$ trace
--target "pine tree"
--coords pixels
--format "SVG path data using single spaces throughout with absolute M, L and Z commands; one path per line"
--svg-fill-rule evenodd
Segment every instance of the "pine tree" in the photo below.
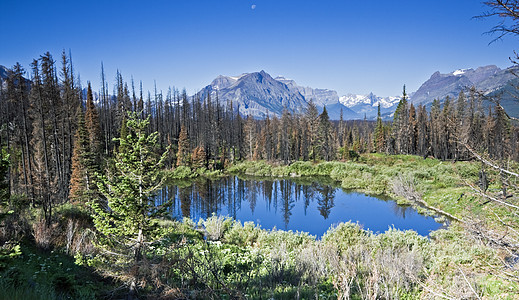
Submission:
M 10 192 L 8 178 L 9 167 L 10 163 L 9 158 L 10 160 L 10 155 L 3 148 L 0 152 L 0 207 L 9 204 L 10 196 Z M 0 212 L 0 222 L 2 219 L 2 215 Z
M 401 99 L 398 104 L 394 114 L 392 133 L 392 138 L 394 141 L 394 148 L 391 152 L 393 153 L 408 154 L 409 138 L 409 113 L 406 90 L 404 84 L 403 90 L 403 94 Z
M 125 256 L 127 260 L 122 262 L 123 266 L 136 266 L 142 258 L 142 254 L 158 232 L 157 218 L 165 215 L 167 207 L 157 207 L 152 198 L 158 188 L 162 186 L 164 178 L 162 170 L 163 163 L 167 156 L 167 151 L 159 156 L 157 152 L 158 148 L 158 133 L 146 134 L 149 123 L 149 117 L 144 120 L 139 118 L 139 114 L 134 112 L 129 114 L 127 122 L 128 134 L 116 140 L 120 145 L 119 150 L 115 154 L 112 171 L 96 177 L 96 182 L 100 192 L 107 200 L 106 204 L 98 201 L 91 202 L 95 227 L 101 235 L 100 245 L 106 248 L 112 253 L 118 253 L 115 257 L 109 254 L 107 258 L 114 262 L 120 263 Z M 130 285 L 134 287 L 139 274 L 137 272 Z
M 385 136 L 384 127 L 381 116 L 381 109 L 380 104 L 379 102 L 378 109 L 376 125 L 374 133 L 375 151 L 379 153 L 383 152 L 385 149 Z
M 75 135 L 72 160 L 69 198 L 75 203 L 80 203 L 85 204 L 89 200 L 84 197 L 88 195 L 86 191 L 89 189 L 89 183 L 86 163 L 88 162 L 85 159 L 90 151 L 89 148 L 88 133 L 85 127 L 85 123 L 82 110 L 79 106 L 78 111 L 78 128 Z
M 332 127 L 329 118 L 326 107 L 324 106 L 323 111 L 319 117 L 318 134 L 318 144 L 320 155 L 324 160 L 328 161 L 334 159 L 334 150 L 332 137 L 331 132 Z
M 93 100 L 93 95 L 91 85 L 88 81 L 87 96 L 86 108 L 85 117 L 85 124 L 88 134 L 89 148 L 92 153 L 99 159 L 101 155 L 103 147 L 102 142 L 103 138 L 102 137 L 100 122 L 98 113 Z
M 417 122 L 418 122 L 417 154 L 425 158 L 427 157 L 429 150 L 429 129 L 427 117 L 427 112 L 425 106 L 420 105 L 418 111 L 418 118 Z
M 417 152 L 418 136 L 418 130 L 417 117 L 416 110 L 413 104 L 411 104 L 410 107 L 409 111 L 408 132 L 409 136 L 408 141 L 409 144 L 407 148 L 409 154 L 416 154 Z
M 182 125 L 179 137 L 178 146 L 177 158 L 177 162 L 176 165 L 179 166 L 188 166 L 190 162 L 190 150 L 188 137 L 186 127 Z
M 192 157 L 192 167 L 195 169 L 202 168 L 206 167 L 207 164 L 206 159 L 206 153 L 203 147 L 202 146 L 198 146 L 193 150 Z
M 499 160 L 503 160 L 509 158 L 510 152 L 509 148 L 510 142 L 510 121 L 503 108 L 497 100 L 497 102 L 494 111 L 494 116 L 495 114 L 493 125 L 491 130 L 493 134 L 493 142 L 492 140 L 493 148 L 488 151 L 493 154 L 494 159 Z
M 319 116 L 317 108 L 310 98 L 305 114 L 306 124 L 306 129 L 308 132 L 309 147 L 308 147 L 310 155 L 313 161 L 316 161 L 318 152 L 317 148 L 318 146 L 317 142 L 318 138 L 317 133 L 319 121 Z
M 48 103 L 46 103 L 44 96 L 44 91 L 40 74 L 39 62 L 34 59 L 31 65 L 33 70 L 32 85 L 30 96 L 30 115 L 34 121 L 33 124 L 32 137 L 30 143 L 33 155 L 32 165 L 33 173 L 34 199 L 33 205 L 40 204 L 42 207 L 45 221 L 47 226 L 50 226 L 52 215 L 52 209 L 55 196 L 55 190 L 51 187 L 56 185 L 55 177 L 52 174 L 50 168 L 50 159 L 48 135 L 46 130 L 48 122 L 46 121 L 48 112 Z

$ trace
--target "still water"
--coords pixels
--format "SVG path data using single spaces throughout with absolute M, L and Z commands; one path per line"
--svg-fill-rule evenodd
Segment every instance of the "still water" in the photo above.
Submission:
M 212 181 L 205 179 L 188 182 L 171 184 L 164 187 L 156 198 L 159 204 L 172 199 L 171 213 L 174 218 L 181 219 L 187 216 L 196 222 L 201 218 L 207 218 L 213 214 L 232 217 L 242 222 L 252 221 L 266 229 L 278 229 L 308 232 L 313 235 L 320 236 L 328 230 L 331 225 L 347 221 L 358 222 L 363 228 L 376 232 L 385 232 L 390 226 L 403 230 L 412 229 L 424 236 L 442 226 L 431 217 L 427 217 L 419 214 L 410 207 L 400 206 L 394 201 L 371 196 L 361 193 L 343 190 L 332 181 L 323 179 L 286 179 L 272 180 L 242 179 L 232 176 Z

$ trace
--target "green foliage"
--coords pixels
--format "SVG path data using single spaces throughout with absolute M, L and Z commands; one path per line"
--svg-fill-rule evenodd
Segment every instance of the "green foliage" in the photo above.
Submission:
M 22 254 L 21 249 L 19 244 L 6 243 L 0 247 L 0 270 L 4 269 L 7 265 L 10 259 L 17 257 Z
M 216 241 L 220 240 L 229 229 L 233 225 L 234 221 L 233 219 L 229 217 L 217 216 L 214 214 L 209 218 L 205 220 L 199 219 L 198 226 L 204 229 L 205 235 L 208 240 L 212 241 Z
M 259 240 L 260 236 L 266 234 L 266 231 L 262 230 L 260 226 L 255 225 L 253 222 L 245 222 L 243 225 L 239 222 L 234 222 L 233 224 L 225 234 L 224 237 L 224 241 L 227 243 L 237 245 L 242 247 L 251 246 L 255 244 Z
M 372 233 L 362 230 L 360 226 L 356 224 L 349 222 L 345 223 L 339 223 L 336 227 L 332 227 L 323 235 L 322 240 L 325 243 L 332 244 L 336 246 L 339 251 L 347 249 L 352 246 L 356 244 L 363 243 L 361 244 L 367 243 Z
M 119 145 L 119 151 L 115 154 L 113 170 L 105 175 L 99 175 L 96 180 L 99 190 L 108 201 L 91 201 L 90 205 L 94 211 L 93 219 L 96 228 L 102 235 L 101 244 L 114 250 L 128 256 L 134 255 L 137 260 L 146 246 L 145 241 L 153 240 L 158 232 L 157 218 L 165 215 L 167 206 L 157 207 L 153 202 L 152 197 L 157 189 L 162 186 L 164 178 L 162 167 L 168 152 L 158 156 L 157 133 L 146 134 L 149 119 L 140 119 L 138 113 L 130 113 L 126 122 L 127 134 L 118 139 Z
M 107 294 L 108 290 L 113 288 L 108 284 L 108 281 L 103 281 L 89 269 L 76 265 L 72 258 L 57 252 L 45 253 L 37 251 L 30 247 L 23 246 L 23 253 L 10 260 L 5 269 L 0 272 L 0 299 L 96 299 Z
M 174 294 L 176 298 L 211 298 L 284 299 L 303 298 L 336 299 L 348 295 L 353 299 L 373 298 L 377 299 L 400 299 L 435 298 L 427 291 L 441 289 L 446 295 L 456 298 L 472 298 L 471 286 L 484 297 L 497 298 L 506 295 L 516 296 L 517 285 L 488 273 L 486 269 L 499 267 L 504 254 L 468 237 L 464 231 L 452 224 L 449 229 L 433 232 L 429 238 L 420 236 L 415 231 L 400 231 L 390 227 L 385 233 L 377 234 L 363 230 L 358 224 L 342 223 L 329 229 L 320 240 L 306 233 L 277 230 L 265 230 L 251 222 L 242 224 L 228 217 L 213 216 L 196 224 L 188 218 L 181 222 L 155 218 L 153 232 L 149 237 L 150 244 L 142 253 L 147 258 L 131 271 L 140 272 L 145 280 L 158 284 L 146 290 L 150 298 Z M 261 161 L 239 163 L 228 169 L 239 174 L 262 174 L 266 176 L 295 176 L 299 180 L 313 181 L 318 175 L 345 187 L 391 195 L 393 178 L 400 176 L 408 178 L 427 203 L 455 214 L 463 214 L 475 211 L 474 198 L 461 183 L 463 178 L 476 181 L 479 168 L 477 164 L 463 162 L 454 164 L 410 156 L 390 156 L 375 154 L 366 156 L 356 162 L 296 162 L 289 166 L 273 166 Z M 85 289 L 77 280 L 77 275 L 71 276 L 56 270 L 56 276 L 50 277 L 34 298 L 50 299 L 57 296 L 57 290 L 62 290 L 76 298 L 89 299 L 99 295 L 99 291 Z M 86 266 L 114 274 L 128 274 L 112 259 L 104 255 L 87 255 L 77 254 L 75 260 L 77 265 L 68 272 L 76 274 L 83 272 L 80 266 Z M 9 287 L 20 278 L 27 278 L 16 274 L 19 270 L 10 272 L 11 282 L 0 278 L 0 284 L 12 298 L 32 297 L 34 289 L 26 287 L 24 279 L 17 289 Z M 85 212 L 66 205 L 57 209 L 57 213 L 67 218 L 80 218 Z M 197 177 L 206 175 L 204 169 L 193 170 L 183 166 L 175 169 L 179 178 L 187 178 L 193 174 Z M 7 260 L 6 272 L 17 258 Z M 37 277 L 38 287 L 43 278 Z M 471 283 L 469 287 L 463 276 Z
M 192 172 L 191 168 L 187 166 L 180 166 L 176 168 L 173 171 L 169 172 L 168 177 L 172 179 L 185 179 L 194 178 L 198 176 L 198 174 L 194 172 Z

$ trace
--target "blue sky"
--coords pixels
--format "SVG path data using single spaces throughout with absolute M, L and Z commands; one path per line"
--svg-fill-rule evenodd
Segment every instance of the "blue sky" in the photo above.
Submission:
M 458 69 L 494 64 L 503 68 L 511 65 L 508 59 L 518 47 L 517 38 L 510 37 L 488 45 L 494 37 L 483 34 L 499 21 L 497 19 L 475 20 L 471 18 L 488 9 L 478 0 L 377 0 L 367 1 L 337 0 L 306 1 L 276 0 L 177 0 L 120 1 L 116 0 L 94 1 L 48 1 L 0 0 L 0 18 L 1 26 L 0 64 L 9 67 L 19 61 L 27 70 L 31 61 L 49 50 L 59 62 L 62 50 L 71 51 L 76 71 L 80 73 L 82 84 L 91 81 L 95 89 L 99 89 L 101 61 L 111 87 L 115 81 L 116 69 L 120 70 L 125 80 L 130 81 L 131 75 L 137 82 L 141 79 L 145 90 L 152 90 L 155 79 L 158 88 L 165 91 L 170 86 L 180 89 L 185 88 L 191 94 L 208 84 L 218 75 L 238 75 L 242 73 L 264 70 L 274 76 L 281 75 L 295 80 L 300 85 L 337 90 L 339 94 L 373 92 L 379 96 L 400 95 L 403 84 L 407 85 L 409 91 L 414 91 L 436 71 L 445 73 Z

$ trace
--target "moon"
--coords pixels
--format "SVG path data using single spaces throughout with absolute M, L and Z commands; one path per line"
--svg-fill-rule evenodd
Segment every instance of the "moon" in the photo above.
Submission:
M 257 7 L 256 6 L 254 3 L 251 7 L 252 11 L 253 10 Z

